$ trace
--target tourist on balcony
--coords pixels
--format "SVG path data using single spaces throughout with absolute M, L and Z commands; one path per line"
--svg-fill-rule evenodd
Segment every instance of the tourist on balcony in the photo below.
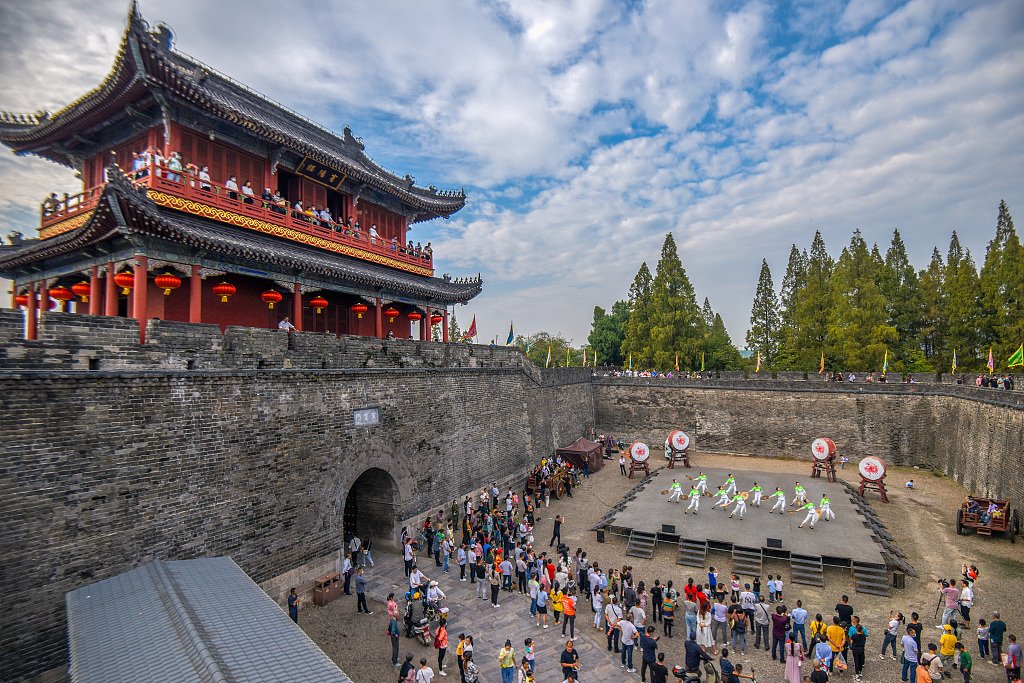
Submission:
M 198 173 L 198 177 L 200 181 L 200 189 L 208 192 L 212 191 L 211 178 L 209 174 L 208 166 L 204 165 Z
M 163 169 L 166 165 L 167 161 L 160 150 L 157 148 L 151 148 L 152 158 L 152 164 L 154 168 L 154 172 L 157 177 L 163 177 Z
M 269 187 L 265 188 L 261 195 L 261 199 L 263 200 L 263 208 L 272 210 L 275 203 L 274 195 Z
M 307 221 L 316 226 L 321 226 L 317 218 L 319 216 L 319 212 L 315 205 L 313 205 L 305 211 Z
M 278 329 L 290 333 L 295 330 L 295 326 L 291 323 L 289 317 L 285 316 L 278 324 Z
M 293 217 L 299 218 L 301 220 L 306 220 L 305 211 L 301 200 L 299 200 L 294 203 L 292 208 L 293 212 Z
M 230 199 L 234 200 L 238 199 L 238 194 L 239 189 L 236 176 L 231 175 L 228 180 L 224 185 L 228 191 L 228 195 Z
M 145 158 L 138 153 L 134 152 L 132 154 L 132 175 L 133 179 L 137 180 L 148 175 L 147 162 Z
M 175 182 L 181 182 L 181 174 L 183 167 L 181 160 L 180 153 L 176 151 L 171 153 L 169 160 L 167 161 L 168 173 L 168 179 Z
M 282 215 L 287 215 L 287 200 L 278 192 L 273 195 L 273 205 L 272 210 Z
M 394 235 L 390 240 L 390 249 L 392 252 L 397 254 L 398 250 L 398 246 L 397 239 Z
M 430 241 L 424 246 L 423 251 L 423 256 L 424 260 L 428 260 L 428 261 L 432 260 L 432 247 Z
M 241 189 L 242 193 L 246 196 L 243 199 L 244 203 L 251 205 L 254 203 L 253 196 L 254 198 L 254 192 L 251 180 L 246 180 Z
M 61 202 L 56 193 L 51 193 L 51 195 L 45 199 L 42 205 L 44 216 L 51 216 L 56 215 L 59 213 L 61 206 Z
M 189 162 L 191 163 L 186 164 L 184 169 L 186 174 L 189 178 L 189 183 L 190 187 L 195 187 L 195 179 L 198 174 L 199 170 L 198 166 L 196 164 Z
M 326 224 L 325 227 L 330 227 L 334 224 L 333 218 L 328 208 L 324 207 L 319 213 L 318 217 L 322 222 Z
M 376 245 L 379 237 L 380 237 L 375 224 L 371 224 L 369 231 L 369 237 L 371 244 Z
M 415 247 L 414 242 L 410 240 L 407 245 L 406 249 L 406 253 L 412 257 L 415 253 Z
M 361 239 L 361 227 L 360 223 L 357 219 L 352 226 L 352 235 L 354 239 Z

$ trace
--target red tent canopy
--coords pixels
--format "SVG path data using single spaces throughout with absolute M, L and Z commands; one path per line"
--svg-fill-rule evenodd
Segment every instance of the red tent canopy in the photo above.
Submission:
M 581 437 L 573 443 L 563 448 L 556 449 L 556 455 L 560 455 L 576 467 L 583 468 L 585 461 L 589 466 L 590 473 L 598 471 L 603 467 L 602 446 L 583 437 Z

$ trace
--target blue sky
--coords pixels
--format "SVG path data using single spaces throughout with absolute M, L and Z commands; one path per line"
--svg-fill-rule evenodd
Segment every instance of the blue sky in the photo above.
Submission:
M 454 219 L 415 226 L 413 239 L 433 241 L 439 272 L 485 275 L 484 294 L 456 312 L 464 327 L 476 313 L 482 340 L 505 336 L 511 318 L 518 332 L 557 331 L 580 342 L 587 336 L 593 307 L 623 298 L 642 260 L 654 267 L 665 233 L 673 231 L 700 301 L 708 297 L 742 347 L 761 258 L 767 258 L 778 286 L 791 244 L 808 245 L 817 228 L 836 255 L 856 228 L 884 248 L 894 227 L 901 229 L 915 265 L 923 266 L 935 244 L 944 251 L 954 228 L 979 262 L 994 231 L 997 203 L 1005 198 L 1020 221 L 1024 211 L 1024 4 L 1019 0 L 890 2 L 885 0 L 746 2 L 567 0 L 437 0 L 433 2 L 295 3 L 245 2 L 198 3 L 142 0 L 142 13 L 151 24 L 166 22 L 176 33 L 176 47 L 338 131 L 348 122 L 377 161 L 428 186 L 466 187 L 471 201 Z M 128 2 L 104 2 L 99 7 L 45 0 L 0 6 L 0 110 L 55 109 L 97 84 L 110 69 Z M 71 175 L 42 160 L 0 154 L 0 232 L 32 227 L 39 199 L 51 190 L 75 191 Z

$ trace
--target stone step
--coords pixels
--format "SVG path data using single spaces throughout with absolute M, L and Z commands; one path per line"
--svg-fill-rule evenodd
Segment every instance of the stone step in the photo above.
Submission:
M 688 539 L 681 539 L 680 541 L 676 564 L 688 566 L 702 567 L 705 566 L 707 553 L 707 542 Z
M 657 540 L 656 534 L 632 530 L 626 548 L 625 554 L 629 556 L 639 557 L 648 559 L 652 557 L 656 548 Z
M 793 554 L 790 556 L 791 574 L 791 579 L 794 583 L 819 587 L 824 587 L 823 566 L 821 556 L 810 556 Z

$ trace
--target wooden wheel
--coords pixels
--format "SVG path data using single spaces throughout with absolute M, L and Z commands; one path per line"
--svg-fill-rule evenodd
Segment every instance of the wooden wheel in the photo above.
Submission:
M 961 508 L 957 510 L 956 521 L 956 535 L 964 535 L 963 514 L 963 509 Z

